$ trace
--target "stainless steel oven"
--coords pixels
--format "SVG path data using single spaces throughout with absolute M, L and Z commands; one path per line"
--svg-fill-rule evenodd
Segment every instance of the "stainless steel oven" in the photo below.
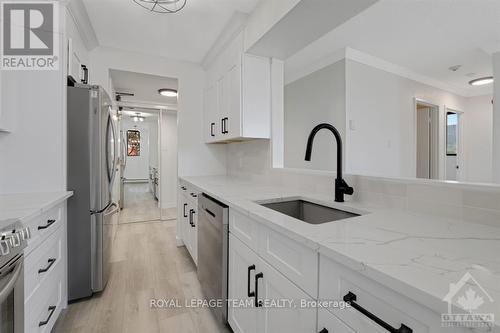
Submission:
M 28 228 L 24 228 L 20 223 L 12 223 L 0 230 L 0 333 L 24 333 L 24 260 L 23 251 L 27 244 L 27 241 L 30 237 L 30 232 Z

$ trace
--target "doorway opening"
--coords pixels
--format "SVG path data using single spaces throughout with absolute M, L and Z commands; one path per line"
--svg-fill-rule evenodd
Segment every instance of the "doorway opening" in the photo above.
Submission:
M 416 177 L 426 179 L 439 179 L 439 106 L 425 102 L 417 99 L 415 108 L 416 114 Z
M 177 91 L 177 79 L 132 72 L 110 69 L 110 79 L 115 101 L 119 111 L 117 120 L 120 136 L 119 180 L 115 191 L 121 211 L 119 219 L 119 224 L 152 221 L 174 220 L 176 216 L 177 150 L 177 97 L 161 95 L 161 90 Z
M 448 108 L 446 108 L 445 120 L 446 136 L 445 134 L 446 146 L 446 166 L 445 170 L 446 176 L 446 180 L 454 180 L 452 181 L 460 180 L 461 162 L 461 147 L 462 143 L 461 136 L 461 118 L 462 112 Z

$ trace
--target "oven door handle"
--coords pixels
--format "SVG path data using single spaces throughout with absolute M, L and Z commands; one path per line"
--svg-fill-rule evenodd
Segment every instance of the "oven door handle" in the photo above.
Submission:
M 12 275 L 10 279 L 4 287 L 0 292 L 0 304 L 4 302 L 11 293 L 14 288 L 19 277 L 23 267 L 23 263 L 22 259 L 17 262 L 16 266 L 12 272 Z

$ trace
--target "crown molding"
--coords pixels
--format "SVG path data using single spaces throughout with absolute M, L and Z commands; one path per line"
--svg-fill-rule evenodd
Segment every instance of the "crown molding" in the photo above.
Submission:
M 84 44 L 88 51 L 91 51 L 100 45 L 87 12 L 82 0 L 69 0 L 66 7 L 69 13 L 75 24 Z

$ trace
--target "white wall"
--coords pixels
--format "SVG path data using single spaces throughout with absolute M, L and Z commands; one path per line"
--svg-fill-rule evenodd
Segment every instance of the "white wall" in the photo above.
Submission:
M 128 52 L 109 48 L 99 47 L 91 53 L 91 63 L 93 82 L 104 87 L 109 87 L 109 69 L 115 69 L 169 77 L 178 79 L 178 88 L 179 92 L 178 103 L 178 171 L 180 176 L 225 174 L 226 148 L 222 145 L 205 145 L 203 137 L 203 126 L 202 122 L 203 116 L 203 106 L 204 72 L 200 65 L 179 61 L 175 61 L 160 57 Z
M 152 168 L 157 168 L 157 170 L 159 166 L 158 157 L 159 149 L 158 144 L 159 136 L 158 132 L 159 122 L 159 116 L 155 116 L 154 119 L 148 119 L 149 129 L 149 142 L 150 146 L 149 155 L 149 166 Z
M 347 131 L 346 159 L 346 166 L 347 172 L 352 174 L 373 175 L 392 177 L 408 177 L 412 178 L 416 176 L 415 144 L 415 124 L 414 101 L 415 97 L 423 99 L 440 107 L 440 114 L 439 118 L 440 128 L 444 127 L 444 106 L 464 112 L 466 108 L 466 101 L 463 97 L 378 69 L 347 59 L 346 74 L 347 79 L 346 88 L 346 97 L 347 122 L 352 121 L 355 129 Z M 440 178 L 444 178 L 444 131 L 441 131 L 439 138 L 441 148 Z
M 2 111 L 10 113 L 13 117 L 12 133 L 0 133 L 0 193 L 59 191 L 66 189 L 66 84 L 65 56 L 66 52 L 64 31 L 66 24 L 71 24 L 71 20 L 66 21 L 67 12 L 64 7 L 61 3 L 59 22 L 59 42 L 61 46 L 59 50 L 59 70 L 51 71 L 2 71 L 2 90 L 1 95 Z
M 299 168 L 336 171 L 337 152 L 334 135 L 328 131 L 323 130 L 317 134 L 315 138 L 312 157 L 310 163 L 304 160 L 307 139 L 313 127 L 321 123 L 329 123 L 335 126 L 345 142 L 345 60 L 341 60 L 286 85 L 284 91 L 284 166 L 288 168 Z
M 498 52 L 493 55 L 493 75 L 496 79 L 494 83 L 494 101 L 493 122 L 493 178 L 496 183 L 500 183 L 500 101 L 500 81 L 500 52 Z
M 125 134 L 126 135 L 127 130 L 139 130 L 141 137 L 141 150 L 139 156 L 127 156 L 127 161 L 124 176 L 127 180 L 147 180 L 149 176 L 150 157 L 151 151 L 157 150 L 158 144 L 157 142 L 152 141 L 150 136 L 151 128 L 157 127 L 157 123 L 150 121 L 146 121 L 139 123 L 126 118 L 122 118 L 121 127 Z
M 163 209 L 174 207 L 177 205 L 177 157 L 178 153 L 177 146 L 178 142 L 177 141 L 178 132 L 177 127 L 177 114 L 174 112 L 169 112 L 163 111 L 161 117 L 161 124 L 162 128 L 161 139 L 161 180 L 160 178 L 161 186 L 161 200 Z
M 492 95 L 473 97 L 467 99 L 465 111 L 462 118 L 464 135 L 464 155 L 466 179 L 472 182 L 493 182 L 492 169 L 492 153 L 493 127 L 492 123 L 493 119 L 493 112 Z

